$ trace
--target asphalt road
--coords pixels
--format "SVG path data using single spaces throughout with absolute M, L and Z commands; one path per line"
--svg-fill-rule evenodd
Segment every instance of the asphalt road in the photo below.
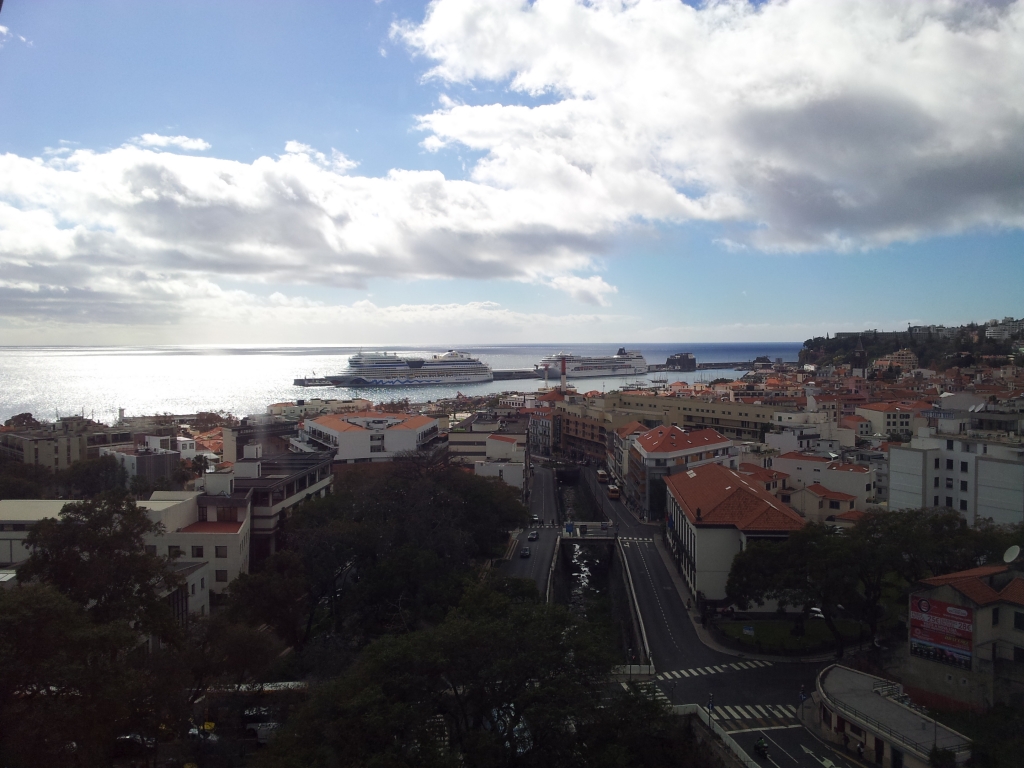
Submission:
M 660 527 L 642 524 L 618 501 L 608 500 L 604 486 L 597 484 L 595 470 L 585 467 L 581 474 L 610 520 L 618 526 L 658 677 L 655 682 L 667 700 L 676 704 L 698 703 L 706 707 L 713 693 L 716 719 L 758 763 L 776 768 L 854 768 L 854 762 L 830 751 L 804 728 L 801 716 L 812 717 L 810 701 L 800 710 L 800 690 L 812 691 L 821 663 L 771 663 L 751 660 L 713 650 L 702 643 L 664 561 L 654 545 L 654 536 L 660 536 Z M 757 758 L 752 747 L 762 733 L 769 742 L 769 762 Z
M 559 531 L 551 522 L 557 518 L 554 479 L 553 470 L 538 467 L 534 469 L 530 498 L 530 512 L 542 520 L 542 525 L 528 528 L 519 534 L 517 547 L 514 556 L 503 568 L 503 573 L 510 577 L 531 579 L 535 581 L 541 595 L 545 595 L 550 565 L 553 557 Z M 530 558 L 519 557 L 519 550 L 528 546 L 531 551 Z M 528 535 L 531 530 L 538 530 L 538 540 L 528 542 Z

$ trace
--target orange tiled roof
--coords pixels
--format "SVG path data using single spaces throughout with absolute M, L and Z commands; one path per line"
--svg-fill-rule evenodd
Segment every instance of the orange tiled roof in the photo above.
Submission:
M 505 435 L 492 434 L 487 437 L 487 439 L 492 440 L 496 440 L 513 444 L 518 442 L 516 438 Z
M 844 520 L 856 522 L 863 518 L 865 515 L 864 511 L 854 509 L 835 516 L 835 520 Z
M 967 570 L 924 579 L 922 583 L 932 586 L 948 585 L 979 605 L 986 605 L 999 602 L 1005 602 L 1024 607 L 1024 578 L 1014 577 L 1001 591 L 996 591 L 985 579 L 991 576 L 1004 573 L 1010 569 L 1004 564 L 993 564 Z
M 727 437 L 712 429 L 703 429 L 688 433 L 675 426 L 654 428 L 640 436 L 637 440 L 638 445 L 647 453 L 668 453 L 703 447 L 711 447 L 731 442 Z
M 819 483 L 813 483 L 812 485 L 806 486 L 806 490 L 819 497 L 837 501 L 850 501 L 855 499 L 855 496 L 831 490 L 827 488 Z
M 407 418 L 400 423 L 390 425 L 387 429 L 392 430 L 396 430 L 400 429 L 407 430 L 417 429 L 436 421 L 433 417 L 418 415 Z
M 731 525 L 742 531 L 788 531 L 800 529 L 805 522 L 797 513 L 780 502 L 755 481 L 751 483 L 743 476 L 718 464 L 709 464 L 689 471 L 669 476 L 665 480 L 667 488 L 691 523 L 698 525 Z M 700 520 L 696 517 L 700 510 Z
M 643 424 L 637 421 L 633 421 L 617 429 L 616 432 L 619 436 L 624 438 L 639 431 L 648 429 Z
M 780 479 L 788 478 L 789 474 L 781 472 L 776 470 L 764 468 L 754 464 L 748 463 L 743 463 L 739 465 L 738 470 L 740 474 L 752 476 L 758 480 L 764 482 Z

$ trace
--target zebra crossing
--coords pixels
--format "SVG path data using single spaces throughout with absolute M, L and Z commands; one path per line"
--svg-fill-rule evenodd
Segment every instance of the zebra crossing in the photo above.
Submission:
M 653 542 L 653 538 L 649 537 L 640 537 L 622 536 L 617 537 L 623 541 L 649 542 Z
M 733 671 L 740 671 L 772 666 L 772 662 L 757 660 L 746 661 L 703 667 L 697 667 L 684 670 L 669 671 L 656 675 L 657 680 L 664 681 L 718 674 Z
M 735 704 L 729 705 L 715 704 L 713 717 L 723 729 L 730 732 L 739 732 L 798 727 L 797 706 L 788 704 L 765 705 L 757 704 L 739 705 Z

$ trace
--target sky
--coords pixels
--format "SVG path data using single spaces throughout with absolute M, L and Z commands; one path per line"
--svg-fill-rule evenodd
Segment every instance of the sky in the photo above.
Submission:
M 0 344 L 322 344 L 797 341 L 828 332 L 970 322 L 1024 314 L 1024 2 L 881 0 L 681 3 L 676 0 L 488 0 L 279 2 L 5 0 L 0 11 Z

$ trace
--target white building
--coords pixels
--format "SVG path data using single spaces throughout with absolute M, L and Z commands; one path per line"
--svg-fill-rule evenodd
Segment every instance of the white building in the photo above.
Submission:
M 726 596 L 726 584 L 734 557 L 752 541 L 775 541 L 784 539 L 804 525 L 803 519 L 764 488 L 759 481 L 717 464 L 706 464 L 687 471 L 667 477 L 669 542 L 679 567 L 691 591 L 698 596 L 698 601 L 723 601 Z
M 372 409 L 372 402 L 364 399 L 314 399 L 301 399 L 294 402 L 285 402 L 272 404 L 267 407 L 267 415 L 274 417 L 281 417 L 291 420 L 295 420 L 308 417 L 329 414 L 351 413 L 365 411 Z
M 794 490 L 807 486 L 819 484 L 830 490 L 853 496 L 856 500 L 856 507 L 862 509 L 876 501 L 875 493 L 877 481 L 876 470 L 872 467 L 836 461 L 833 457 L 806 453 L 790 452 L 773 458 L 772 467 L 788 475 L 787 484 Z M 787 495 L 783 494 L 780 498 L 788 503 Z
M 164 525 L 164 535 L 146 537 L 145 546 L 150 553 L 186 562 L 209 562 L 209 580 L 201 573 L 197 578 L 202 579 L 202 589 L 220 592 L 241 573 L 248 572 L 251 517 L 250 491 L 243 493 L 234 491 L 232 473 L 222 473 L 214 483 L 207 482 L 216 490 L 211 494 L 183 491 L 156 491 L 150 499 L 137 502 L 151 520 Z M 56 518 L 68 500 L 3 500 L 0 504 L 0 564 L 14 565 L 26 559 L 30 553 L 23 543 L 32 526 L 45 518 Z M 209 605 L 209 597 L 204 595 L 198 604 Z
M 440 439 L 437 419 L 423 415 L 370 411 L 324 415 L 305 423 L 298 437 L 291 440 L 292 450 L 296 452 L 334 451 L 336 464 L 389 461 L 402 454 L 426 449 Z
M 972 524 L 982 519 L 990 519 L 997 524 L 1018 524 L 1024 522 L 1024 444 L 1019 437 L 977 437 L 937 434 L 933 428 L 923 428 L 909 445 L 891 446 L 889 452 L 890 509 L 904 509 L 930 507 L 948 507 L 959 511 Z
M 486 439 L 486 460 L 478 460 L 474 462 L 474 473 L 479 476 L 490 477 L 497 477 L 507 484 L 523 491 L 527 469 L 525 458 L 526 454 L 516 438 L 512 436 L 499 434 L 489 434 Z

